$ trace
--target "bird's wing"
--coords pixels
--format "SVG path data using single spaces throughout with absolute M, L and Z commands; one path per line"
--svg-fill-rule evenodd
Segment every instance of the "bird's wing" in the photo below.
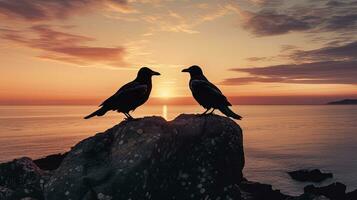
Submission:
M 128 83 L 120 88 L 116 93 L 103 102 L 100 106 L 104 106 L 111 105 L 123 97 L 125 97 L 129 98 L 139 96 L 146 93 L 148 89 L 148 86 L 145 84 L 141 84 L 138 82 L 133 81 L 133 82 Z
M 231 105 L 221 91 L 213 84 L 208 81 L 204 80 L 191 80 L 190 84 L 190 88 L 193 92 L 198 94 L 202 94 L 208 98 L 212 98 L 223 101 L 222 102 L 222 103 L 226 103 L 226 105 Z

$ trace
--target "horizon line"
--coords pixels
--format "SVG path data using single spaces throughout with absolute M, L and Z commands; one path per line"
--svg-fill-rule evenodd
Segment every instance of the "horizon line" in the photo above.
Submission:
M 357 95 L 332 95 L 326 96 L 308 95 L 304 95 L 286 96 L 280 95 L 282 96 L 232 96 L 228 97 L 228 99 L 232 105 L 325 105 L 330 102 L 342 100 L 347 99 L 357 99 Z M 22 99 L 16 98 L 18 99 L 0 99 L 0 106 L 17 106 L 26 105 L 31 106 L 42 105 L 46 106 L 47 105 L 70 105 L 77 106 L 81 105 L 85 106 L 94 105 L 98 105 L 105 99 L 93 98 L 52 98 Z M 193 97 L 183 96 L 179 97 L 153 97 L 149 99 L 146 103 L 146 105 L 198 105 L 198 104 Z

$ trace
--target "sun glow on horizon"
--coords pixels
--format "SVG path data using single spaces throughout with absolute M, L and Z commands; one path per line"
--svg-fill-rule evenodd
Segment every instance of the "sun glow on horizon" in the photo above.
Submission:
M 159 90 L 154 96 L 164 99 L 168 99 L 173 97 L 175 96 L 170 88 L 164 87 L 158 87 L 160 88 Z

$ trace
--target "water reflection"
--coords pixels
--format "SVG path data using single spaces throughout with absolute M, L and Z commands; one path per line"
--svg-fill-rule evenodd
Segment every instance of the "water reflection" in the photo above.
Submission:
M 167 116 L 168 111 L 167 106 L 168 105 L 163 105 L 162 108 L 162 116 L 166 121 L 168 119 Z

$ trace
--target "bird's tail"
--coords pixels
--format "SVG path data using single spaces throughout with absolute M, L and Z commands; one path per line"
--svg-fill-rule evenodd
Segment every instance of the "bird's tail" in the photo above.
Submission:
M 84 119 L 88 119 L 95 116 L 102 116 L 108 111 L 102 107 L 103 108 L 101 108 L 89 115 L 85 117 L 84 118 Z
M 242 118 L 241 116 L 233 112 L 228 106 L 224 106 L 224 107 L 219 108 L 220 111 L 228 117 L 231 117 L 238 120 L 241 120 Z

